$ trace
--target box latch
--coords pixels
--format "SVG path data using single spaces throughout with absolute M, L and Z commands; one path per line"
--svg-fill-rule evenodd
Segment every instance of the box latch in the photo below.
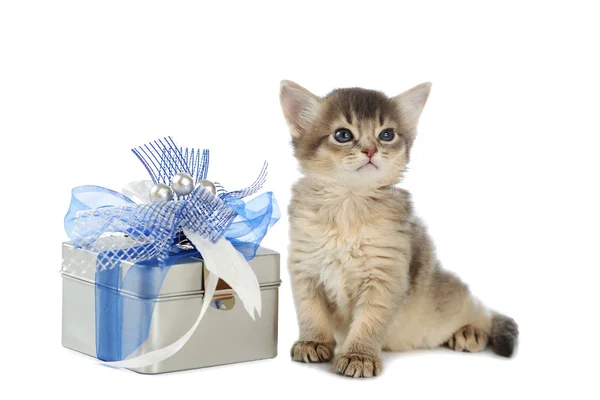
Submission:
M 226 282 L 219 278 L 216 288 L 215 293 L 211 301 L 210 306 L 217 309 L 221 311 L 228 311 L 232 309 L 235 305 L 235 299 L 233 290 Z M 210 272 L 205 267 L 203 270 L 204 279 L 204 283 L 203 287 L 206 287 L 206 283 L 208 279 Z

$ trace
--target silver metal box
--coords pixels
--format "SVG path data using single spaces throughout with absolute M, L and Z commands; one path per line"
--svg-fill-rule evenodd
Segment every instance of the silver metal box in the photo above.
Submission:
M 252 321 L 234 292 L 221 281 L 211 305 L 191 338 L 180 351 L 168 359 L 150 366 L 131 370 L 146 374 L 157 374 L 276 357 L 278 332 L 278 289 L 280 285 L 280 256 L 277 252 L 260 247 L 255 257 L 249 262 L 261 285 L 262 303 L 261 316 Z M 148 337 L 138 351 L 128 358 L 164 347 L 176 341 L 190 329 L 198 316 L 203 303 L 205 268 L 202 260 L 198 258 L 187 258 L 178 261 L 168 270 L 158 297 L 154 300 Z M 63 265 L 61 274 L 63 286 L 62 304 L 62 343 L 65 347 L 97 358 L 96 343 L 96 306 L 95 263 L 97 254 L 91 251 L 74 248 L 70 242 L 64 242 L 63 247 Z M 127 244 L 122 238 L 102 238 L 114 241 L 114 246 L 126 248 Z M 120 274 L 124 276 L 132 264 L 122 263 Z M 137 297 L 135 293 L 119 292 L 119 296 Z

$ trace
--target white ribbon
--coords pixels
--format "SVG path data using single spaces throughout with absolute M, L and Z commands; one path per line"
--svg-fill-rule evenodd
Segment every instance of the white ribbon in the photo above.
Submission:
M 205 285 L 202 308 L 193 326 L 179 339 L 166 347 L 143 354 L 126 360 L 111 362 L 99 362 L 103 365 L 115 368 L 140 368 L 160 362 L 174 355 L 189 341 L 208 309 L 214 295 L 219 278 L 223 279 L 235 292 L 244 305 L 246 310 L 254 321 L 256 312 L 261 316 L 261 294 L 258 279 L 247 261 L 224 236 L 215 243 L 213 243 L 194 232 L 184 228 L 184 233 L 202 255 L 204 262 L 204 266 L 210 273 Z M 149 202 L 148 193 L 148 181 L 137 181 L 129 184 L 123 189 L 123 193 L 129 197 L 145 203 Z
M 150 180 L 140 180 L 128 183 L 122 190 L 123 194 L 135 201 L 142 204 L 147 204 L 151 202 L 149 194 L 151 187 L 155 184 Z

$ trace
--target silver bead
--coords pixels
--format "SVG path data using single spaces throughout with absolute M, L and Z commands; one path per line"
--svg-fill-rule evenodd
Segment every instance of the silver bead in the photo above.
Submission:
M 151 187 L 149 194 L 150 198 L 152 202 L 163 202 L 173 200 L 174 196 L 172 189 L 168 185 L 162 184 L 156 184 Z
M 181 196 L 185 196 L 191 193 L 194 189 L 194 180 L 189 174 L 180 172 L 174 175 L 171 181 L 171 186 L 177 195 Z
M 200 180 L 198 183 L 197 187 L 201 186 L 208 190 L 213 194 L 216 194 L 216 188 L 214 184 L 211 181 L 207 180 Z

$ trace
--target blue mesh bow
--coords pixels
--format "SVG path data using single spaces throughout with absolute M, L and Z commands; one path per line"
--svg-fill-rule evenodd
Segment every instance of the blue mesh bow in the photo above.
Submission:
M 181 228 L 188 228 L 215 243 L 224 235 L 247 260 L 252 259 L 265 234 L 281 216 L 273 192 L 266 192 L 247 202 L 241 200 L 260 190 L 266 178 L 266 163 L 257 179 L 249 188 L 228 192 L 217 182 L 218 191 L 216 196 L 200 186 L 187 196 L 180 196 L 171 201 L 139 205 L 124 195 L 103 187 L 93 186 L 81 186 L 73 189 L 70 208 L 65 218 L 65 230 L 75 246 L 84 248 L 92 245 L 103 233 L 125 233 L 138 242 L 137 251 L 115 252 L 111 258 L 112 262 L 128 261 L 135 262 L 156 258 L 160 264 L 164 262 L 173 246 L 182 239 Z M 209 151 L 178 148 L 171 138 L 167 137 L 133 149 L 148 171 L 153 182 L 168 184 L 172 176 L 179 172 L 186 172 L 198 181 L 206 178 L 209 162 Z M 105 264 L 100 266 L 103 270 L 113 266 Z

